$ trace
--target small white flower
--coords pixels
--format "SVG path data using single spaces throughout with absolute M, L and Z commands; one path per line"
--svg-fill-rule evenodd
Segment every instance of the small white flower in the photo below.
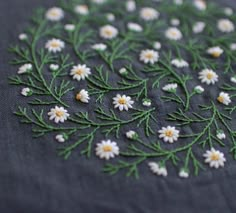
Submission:
M 207 85 L 214 84 L 218 81 L 218 76 L 213 70 L 209 69 L 204 69 L 200 72 L 199 73 L 199 79 L 200 79 L 202 83 L 206 83 Z
M 161 43 L 157 41 L 153 43 L 153 48 L 157 50 L 161 49 Z
M 180 30 L 178 28 L 174 27 L 171 27 L 167 29 L 165 33 L 166 38 L 171 39 L 169 40 L 174 40 L 176 41 L 181 39 L 182 38 L 182 34 Z
M 93 3 L 99 4 L 103 4 L 107 1 L 105 0 L 92 0 Z
M 110 25 L 106 25 L 100 28 L 100 36 L 103 38 L 108 39 L 112 39 L 116 37 L 117 37 L 118 33 L 118 32 L 117 28 L 114 27 Z
M 203 0 L 194 0 L 194 5 L 198 10 L 202 11 L 206 10 L 207 6 L 205 1 Z
M 77 100 L 84 103 L 89 103 L 90 98 L 88 93 L 89 92 L 84 89 L 83 89 L 78 93 L 76 95 L 76 100 Z
M 177 67 L 178 68 L 188 67 L 189 66 L 188 62 L 182 59 L 173 59 L 171 62 L 171 64 Z
M 75 79 L 79 81 L 81 80 L 85 80 L 85 78 L 87 78 L 91 73 L 90 68 L 88 68 L 84 63 L 83 65 L 79 64 L 75 66 L 73 66 L 73 68 L 71 70 L 70 75 L 74 77 L 72 78 Z
M 152 103 L 150 99 L 145 98 L 145 99 L 142 100 L 142 105 L 147 107 L 151 106 Z
M 130 21 L 127 25 L 127 28 L 131 31 L 138 32 L 142 32 L 143 30 L 142 26 L 139 25 L 139 24 L 131 22 Z
M 200 94 L 204 92 L 204 88 L 201 86 L 199 85 L 195 87 L 194 90 L 197 94 Z
M 236 75 L 230 78 L 230 79 L 232 83 L 236 83 Z
M 233 52 L 234 51 L 236 50 L 236 43 L 232 43 L 230 46 L 230 48 Z
M 51 71 L 57 71 L 59 69 L 59 65 L 57 64 L 50 64 L 50 66 L 49 67 Z
M 145 7 L 141 9 L 140 12 L 140 17 L 146 21 L 151 21 L 157 19 L 159 16 L 159 12 L 152 8 L 148 7 Z
M 177 26 L 180 24 L 180 20 L 175 18 L 174 18 L 172 19 L 171 19 L 170 23 L 172 24 L 170 25 Z
M 96 50 L 97 51 L 103 51 L 107 49 L 107 45 L 106 45 L 102 43 L 99 43 L 92 45 L 92 49 Z
M 107 20 L 111 22 L 112 22 L 116 19 L 115 18 L 114 14 L 110 13 L 109 12 L 106 16 Z
M 208 49 L 207 48 L 207 53 L 216 58 L 220 57 L 220 55 L 224 52 L 223 49 L 222 49 L 218 46 L 214 47 L 212 47 Z
M 27 34 L 23 33 L 18 36 L 19 40 L 23 41 L 26 40 L 27 40 L 28 37 Z
M 120 69 L 119 72 L 121 75 L 127 75 L 128 74 L 128 70 L 127 69 L 123 67 L 123 68 Z
M 216 137 L 221 140 L 225 139 L 226 137 L 226 136 L 223 130 L 217 130 L 217 132 Z
M 205 159 L 205 163 L 209 163 L 209 166 L 212 167 L 217 168 L 221 167 L 219 166 L 224 167 L 224 162 L 226 162 L 226 160 L 223 153 L 219 151 L 214 149 L 215 148 L 211 148 L 211 150 L 207 150 L 206 153 L 203 154 L 203 157 L 207 158 Z
M 101 143 L 98 143 L 96 149 L 96 154 L 99 158 L 109 160 L 110 158 L 114 158 L 117 155 L 119 155 L 119 147 L 118 147 L 116 142 L 113 142 L 110 140 L 103 141 L 105 140 L 101 141 Z
M 183 4 L 183 0 L 173 0 L 174 2 L 174 4 L 178 5 L 182 5 Z
M 230 32 L 234 31 L 235 28 L 233 22 L 229 21 L 231 20 L 225 19 L 220 19 L 217 24 L 218 29 L 222 32 L 226 33 L 230 33 Z
M 32 64 L 25 64 L 23 65 L 19 68 L 17 73 L 20 74 L 22 74 L 27 73 L 31 71 L 33 67 Z
M 225 7 L 227 8 L 224 8 L 224 11 L 225 15 L 229 16 L 233 15 L 233 9 L 229 7 Z
M 192 30 L 192 31 L 196 34 L 203 32 L 203 31 L 205 28 L 206 24 L 203 22 L 197 22 L 193 25 Z
M 174 141 L 177 141 L 179 136 L 179 130 L 176 130 L 175 127 L 168 126 L 166 127 L 162 127 L 162 129 L 158 131 L 159 135 L 159 138 L 163 138 L 163 139 L 165 142 L 174 143 Z
M 217 99 L 219 102 L 225 105 L 229 105 L 230 102 L 231 104 L 231 100 L 229 94 L 224 92 L 220 92 L 220 93 Z
M 64 27 L 65 30 L 68 31 L 74 31 L 75 29 L 75 25 L 73 24 L 66 24 Z
M 122 95 L 118 94 L 117 93 L 116 97 L 113 98 L 113 104 L 115 105 L 114 108 L 119 108 L 120 111 L 126 110 L 127 112 L 129 108 L 132 108 L 132 104 L 135 102 L 131 100 L 131 97 L 124 95 L 120 96 Z
M 161 175 L 165 177 L 168 175 L 167 170 L 165 166 L 160 166 L 158 163 L 154 162 L 149 162 L 148 164 L 150 169 L 153 173 L 157 175 Z
M 57 52 L 61 52 L 64 47 L 65 47 L 65 43 L 61 40 L 59 39 L 55 39 L 55 38 L 50 40 L 46 43 L 45 48 L 50 52 L 56 53 Z
M 128 0 L 126 3 L 126 9 L 128 12 L 132 12 L 136 10 L 136 5 L 135 1 L 131 0 Z
M 59 142 L 61 143 L 65 142 L 66 139 L 65 139 L 63 134 L 59 134 L 55 136 L 55 139 Z
M 183 168 L 182 168 L 179 173 L 179 177 L 184 178 L 188 178 L 189 176 L 189 174 L 187 170 Z
M 29 96 L 32 95 L 32 90 L 29 88 L 23 88 L 21 91 L 21 95 L 25 96 Z
M 89 14 L 89 10 L 87 5 L 78 5 L 76 6 L 75 6 L 74 10 L 77 14 L 82 15 L 88 15 Z
M 127 132 L 126 131 L 126 136 L 128 139 L 135 140 L 138 138 L 138 135 L 135 131 L 131 130 Z
M 64 18 L 64 12 L 61 8 L 55 7 L 51 8 L 46 12 L 46 19 L 50 20 L 51 21 L 59 21 Z
M 48 115 L 50 120 L 54 120 L 55 123 L 59 123 L 59 122 L 63 123 L 69 116 L 68 111 L 62 107 L 55 106 L 55 108 L 51 108 L 50 112 L 48 112 Z
M 146 64 L 148 63 L 153 64 L 158 61 L 159 57 L 159 53 L 157 51 L 146 49 L 148 50 L 142 50 L 140 54 L 140 61 L 142 61 Z
M 176 83 L 172 83 L 165 85 L 162 89 L 164 90 L 162 91 L 172 92 L 170 93 L 175 93 L 178 86 Z

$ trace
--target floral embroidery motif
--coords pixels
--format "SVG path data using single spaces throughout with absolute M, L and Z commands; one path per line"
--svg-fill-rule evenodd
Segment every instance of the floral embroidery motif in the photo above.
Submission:
M 93 154 L 102 160 L 111 161 L 104 166 L 103 172 L 115 174 L 122 170 L 127 171 L 127 176 L 139 177 L 140 164 L 146 165 L 155 176 L 167 177 L 170 166 L 175 167 L 177 176 L 184 178 L 199 174 L 200 170 L 209 166 L 217 169 L 225 165 L 230 154 L 236 159 L 236 132 L 230 123 L 235 113 L 236 84 L 235 65 L 236 58 L 235 27 L 236 17 L 232 15 L 235 11 L 232 7 L 221 8 L 213 3 L 209 4 L 203 0 L 182 1 L 184 0 L 144 1 L 89 0 L 88 3 L 78 0 L 76 4 L 72 1 L 61 1 L 60 5 L 44 10 L 39 9 L 32 19 L 32 23 L 28 29 L 17 36 L 19 44 L 9 49 L 15 56 L 11 63 L 17 66 L 15 76 L 10 77 L 10 83 L 20 87 L 19 93 L 30 106 L 25 108 L 20 106 L 15 113 L 23 123 L 31 124 L 36 137 L 48 135 L 60 149 L 58 154 L 67 160 L 73 153 L 79 152 L 89 157 Z M 102 135 L 103 139 L 98 139 L 98 135 Z M 111 80 L 113 75 L 117 81 Z M 198 104 L 194 97 L 198 97 Z M 223 152 L 221 147 L 225 147 Z

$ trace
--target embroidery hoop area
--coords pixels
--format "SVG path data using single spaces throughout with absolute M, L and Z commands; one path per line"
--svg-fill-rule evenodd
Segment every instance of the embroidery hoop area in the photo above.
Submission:
M 152 172 L 157 175 L 167 176 L 169 170 L 177 171 L 180 177 L 185 178 L 192 174 L 198 175 L 200 169 L 206 168 L 204 162 L 215 168 L 223 167 L 229 155 L 236 159 L 236 131 L 232 129 L 231 121 L 235 114 L 236 78 L 233 74 L 236 59 L 235 44 L 231 42 L 235 36 L 234 25 L 236 17 L 230 14 L 231 8 L 224 8 L 198 0 L 191 2 L 173 1 L 171 4 L 167 1 L 160 2 L 130 1 L 119 2 L 114 0 L 100 1 L 93 0 L 86 5 L 81 2 L 74 4 L 73 1 L 63 2 L 57 7 L 37 10 L 29 27 L 19 37 L 20 43 L 9 49 L 15 56 L 11 63 L 18 66 L 18 73 L 10 78 L 10 83 L 19 86 L 22 95 L 26 97 L 27 107 L 18 106 L 16 113 L 23 123 L 31 124 L 34 137 L 49 136 L 58 142 L 60 156 L 67 160 L 73 153 L 81 153 L 89 158 L 92 154 L 110 162 L 105 164 L 103 171 L 112 174 L 125 169 L 127 176 L 139 177 L 139 168 L 142 164 L 149 167 Z M 220 17 L 215 19 L 208 17 Z

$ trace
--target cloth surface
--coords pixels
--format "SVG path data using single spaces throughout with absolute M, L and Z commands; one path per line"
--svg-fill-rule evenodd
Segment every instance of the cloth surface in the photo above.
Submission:
M 82 156 L 74 155 L 66 161 L 56 156 L 54 144 L 47 141 L 47 138 L 33 139 L 30 126 L 20 124 L 19 119 L 12 114 L 21 99 L 15 87 L 9 85 L 7 78 L 15 72 L 15 68 L 8 64 L 12 56 L 6 51 L 10 44 L 15 42 L 19 34 L 28 22 L 34 8 L 53 6 L 56 1 L 36 0 L 9 0 L 0 2 L 0 19 L 1 33 L 0 48 L 1 59 L 0 68 L 1 76 L 0 80 L 1 90 L 0 114 L 1 120 L 0 127 L 1 131 L 0 138 L 0 212 L 9 213 L 37 212 L 54 213 L 80 212 L 93 213 L 104 213 L 108 212 L 117 213 L 145 213 L 160 212 L 213 213 L 232 213 L 236 211 L 235 197 L 236 193 L 236 163 L 229 159 L 229 163 L 221 170 L 208 170 L 203 172 L 198 176 L 183 180 L 173 176 L 163 179 L 157 178 L 148 172 L 142 172 L 140 179 L 126 178 L 123 173 L 112 176 L 102 173 L 99 161 L 93 159 L 89 160 Z M 221 4 L 235 6 L 234 0 L 226 0 Z

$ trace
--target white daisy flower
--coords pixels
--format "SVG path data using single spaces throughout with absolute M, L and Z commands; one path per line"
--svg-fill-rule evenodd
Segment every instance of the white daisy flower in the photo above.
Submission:
M 103 38 L 108 39 L 112 39 L 116 37 L 117 37 L 118 33 L 118 32 L 117 28 L 114 27 L 110 25 L 106 25 L 100 28 L 100 36 Z
M 207 6 L 206 2 L 203 0 L 194 0 L 193 5 L 194 3 L 194 5 L 198 10 L 202 11 L 206 10 Z
M 209 69 L 203 69 L 199 74 L 199 79 L 200 79 L 202 83 L 206 83 L 207 85 L 214 84 L 218 81 L 218 76 L 213 70 Z
M 159 12 L 152 8 L 148 7 L 145 7 L 141 9 L 140 12 L 140 17 L 146 21 L 151 21 L 157 19 L 159 16 Z
M 180 30 L 178 28 L 174 27 L 170 27 L 166 30 L 165 34 L 166 38 L 167 38 L 171 40 L 175 40 L 176 41 L 181 39 L 182 38 L 182 34 Z
M 32 71 L 33 67 L 32 64 L 25 64 L 23 65 L 19 68 L 17 73 L 20 74 L 28 73 L 28 72 Z
M 109 13 L 105 15 L 107 16 L 106 17 L 108 21 L 112 22 L 116 19 L 115 18 L 114 14 L 110 13 Z
M 87 5 L 78 5 L 76 6 L 75 6 L 74 10 L 77 14 L 82 15 L 88 15 L 89 14 L 89 10 Z
M 195 87 L 194 90 L 195 93 L 200 94 L 204 92 L 204 88 L 201 86 L 199 85 Z
M 183 168 L 182 168 L 179 173 L 179 177 L 184 178 L 188 178 L 189 176 L 189 174 L 187 170 Z
M 150 99 L 145 98 L 145 99 L 142 100 L 142 105 L 148 107 L 150 107 L 152 103 Z
M 64 27 L 65 30 L 68 31 L 74 31 L 75 29 L 75 25 L 73 24 L 66 24 Z
M 220 57 L 220 55 L 224 52 L 223 49 L 222 49 L 218 46 L 214 46 L 216 47 L 212 47 L 207 49 L 207 53 L 216 58 Z
M 52 53 L 61 52 L 64 47 L 65 49 L 65 44 L 62 40 L 53 38 L 53 39 L 50 40 L 46 43 L 45 48 L 48 49 L 49 52 L 54 52 Z
M 55 139 L 60 143 L 66 142 L 65 141 L 66 139 L 63 134 L 59 134 L 55 136 Z
M 88 93 L 89 92 L 84 89 L 83 89 L 78 93 L 76 95 L 76 100 L 77 100 L 84 103 L 89 103 L 90 98 Z
M 107 45 L 106 45 L 102 43 L 99 43 L 92 45 L 92 49 L 96 50 L 97 51 L 103 51 L 107 49 Z
M 180 24 L 180 20 L 175 18 L 174 18 L 170 20 L 171 25 L 176 26 L 178 26 Z
M 84 63 L 83 65 L 79 64 L 75 66 L 73 66 L 73 68 L 71 70 L 70 75 L 74 77 L 72 78 L 75 79 L 79 81 L 81 80 L 85 80 L 85 78 L 87 78 L 91 73 L 90 68 L 88 68 Z
M 188 67 L 189 66 L 188 62 L 182 59 L 173 59 L 171 62 L 171 64 L 177 67 L 178 68 Z
M 225 7 L 227 8 L 224 8 L 224 11 L 225 15 L 229 16 L 233 15 L 233 9 L 229 7 Z
M 59 69 L 59 65 L 57 64 L 50 64 L 50 66 L 49 67 L 51 71 L 57 71 Z
M 228 19 L 220 19 L 217 24 L 218 29 L 222 32 L 226 33 L 230 33 L 230 32 L 234 31 L 235 28 L 233 22 L 232 22 Z
M 216 137 L 221 140 L 225 139 L 226 137 L 226 136 L 223 130 L 217 130 L 217 132 Z
M 142 50 L 140 54 L 140 61 L 142 61 L 146 64 L 148 63 L 153 64 L 158 61 L 159 57 L 159 53 L 158 52 L 153 50 L 148 49 L 146 50 Z
M 165 166 L 160 166 L 158 163 L 154 162 L 149 162 L 148 164 L 150 169 L 153 173 L 157 175 L 161 175 L 165 177 L 168 175 L 167 170 Z
M 128 12 L 132 12 L 136 10 L 136 5 L 135 1 L 131 0 L 128 0 L 126 3 L 126 9 Z
M 136 23 L 130 22 L 127 24 L 127 28 L 132 31 L 137 32 L 142 32 L 143 30 L 142 26 Z
M 119 72 L 122 76 L 123 74 L 123 76 L 128 74 L 128 70 L 127 69 L 123 67 L 123 68 L 120 69 Z
M 26 40 L 27 40 L 28 37 L 27 34 L 23 33 L 18 36 L 19 40 L 23 41 Z
M 231 76 L 230 80 L 232 83 L 236 83 L 236 75 L 232 77 Z
M 116 142 L 113 142 L 110 140 L 103 141 L 105 140 L 101 141 L 101 143 L 98 143 L 96 149 L 96 154 L 99 158 L 109 160 L 110 158 L 114 158 L 117 155 L 119 155 L 119 147 L 118 147 Z
M 114 108 L 119 108 L 120 111 L 126 110 L 127 112 L 129 108 L 132 108 L 132 104 L 135 102 L 131 100 L 131 97 L 124 95 L 120 96 L 122 95 L 118 94 L 117 93 L 116 97 L 113 98 L 113 104 L 115 105 Z
M 153 43 L 153 48 L 157 50 L 161 49 L 161 45 L 162 46 L 160 42 L 157 41 Z
M 51 108 L 50 112 L 48 112 L 48 115 L 50 120 L 54 120 L 55 123 L 59 123 L 59 122 L 63 123 L 69 116 L 69 114 L 67 110 L 63 107 L 61 107 L 55 106 L 55 108 Z
M 64 12 L 61 8 L 55 7 L 51 8 L 46 12 L 46 19 L 50 20 L 51 21 L 59 21 L 64 18 Z
M 138 135 L 135 131 L 131 130 L 127 132 L 126 131 L 126 136 L 128 139 L 135 140 L 138 138 Z
M 216 168 L 216 169 L 220 167 L 224 167 L 224 162 L 226 162 L 226 160 L 223 153 L 219 151 L 214 149 L 215 148 L 211 148 L 211 150 L 207 150 L 206 153 L 203 154 L 203 157 L 205 157 L 205 163 L 209 163 L 209 166 L 212 167 Z
M 233 52 L 234 51 L 236 50 L 236 43 L 232 43 L 230 46 L 230 48 Z
M 174 143 L 174 141 L 177 141 L 179 136 L 179 130 L 176 130 L 175 127 L 168 126 L 166 127 L 162 127 L 162 129 L 158 131 L 159 135 L 159 138 L 163 138 L 163 139 L 165 142 Z
M 182 5 L 183 4 L 183 0 L 173 0 L 174 4 L 178 5 Z
M 225 105 L 229 105 L 230 102 L 231 104 L 231 100 L 229 94 L 224 92 L 220 92 L 220 93 L 217 99 L 219 102 Z
M 162 89 L 163 91 L 172 92 L 170 93 L 175 93 L 178 86 L 176 83 L 172 83 L 165 85 Z
M 27 87 L 28 88 L 23 88 L 21 91 L 21 95 L 25 96 L 29 96 L 32 95 L 32 90 L 31 89 Z
M 205 28 L 206 24 L 203 22 L 197 22 L 193 25 L 192 30 L 192 31 L 196 34 L 203 32 L 203 31 Z
M 99 4 L 103 4 L 107 1 L 105 0 L 92 0 L 93 3 Z

